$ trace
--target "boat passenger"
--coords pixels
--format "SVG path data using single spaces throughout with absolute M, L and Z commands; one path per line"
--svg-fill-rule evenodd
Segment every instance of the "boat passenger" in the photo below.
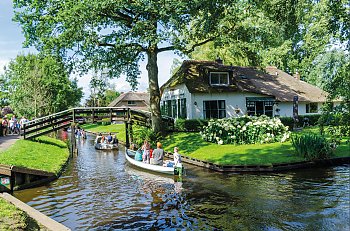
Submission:
M 106 143 L 106 139 L 105 136 L 102 136 L 101 141 L 101 143 Z
M 182 163 L 181 156 L 178 152 L 178 147 L 175 147 L 174 150 L 174 155 L 173 153 L 174 159 L 174 165 L 175 167 L 179 166 L 182 167 Z
M 150 163 L 150 145 L 147 140 L 145 140 L 143 146 L 142 145 L 141 150 L 143 150 L 143 162 L 148 163 Z
M 112 136 L 113 138 L 112 143 L 118 145 L 118 138 L 117 140 L 116 135 Z
M 142 151 L 139 149 L 138 149 L 135 154 L 135 157 L 134 157 L 136 161 L 142 161 Z
M 107 139 L 107 143 L 110 143 L 108 144 L 112 143 L 113 139 L 112 135 L 111 134 L 110 132 L 106 138 Z
M 152 164 L 157 165 L 163 165 L 164 151 L 162 148 L 162 144 L 159 142 L 157 142 L 157 148 L 153 150 L 152 156 L 153 154 L 153 159 Z

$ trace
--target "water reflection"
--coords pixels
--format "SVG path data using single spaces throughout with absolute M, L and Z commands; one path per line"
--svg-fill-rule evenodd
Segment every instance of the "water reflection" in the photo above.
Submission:
M 159 175 L 133 168 L 126 163 L 123 150 L 106 152 L 95 150 L 93 144 L 93 136 L 85 140 L 78 140 L 79 156 L 71 162 L 61 178 L 47 186 L 16 192 L 15 196 L 58 221 L 75 230 L 157 230 L 161 229 L 180 230 L 184 229 L 193 230 L 349 230 L 350 226 L 348 221 L 350 217 L 349 194 L 349 166 L 344 166 L 321 169 L 314 169 L 275 174 L 223 174 L 215 173 L 192 166 L 187 166 L 187 175 L 181 180 L 175 179 L 171 176 Z

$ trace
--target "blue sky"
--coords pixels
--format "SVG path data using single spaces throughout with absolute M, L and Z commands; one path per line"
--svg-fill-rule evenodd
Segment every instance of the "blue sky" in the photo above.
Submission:
M 33 48 L 23 48 L 22 44 L 24 40 L 24 35 L 22 34 L 20 25 L 17 23 L 12 21 L 13 15 L 13 9 L 12 0 L 0 0 L 0 26 L 1 30 L 0 37 L 0 74 L 3 73 L 4 69 L 3 67 L 8 64 L 10 60 L 15 58 L 19 54 L 35 53 L 37 51 Z M 158 58 L 159 74 L 159 84 L 160 86 L 167 81 L 170 77 L 170 69 L 174 58 L 180 58 L 172 52 L 164 52 L 159 54 Z M 139 88 L 139 91 L 146 91 L 148 84 L 147 72 L 145 67 L 147 63 L 144 61 L 140 63 L 141 76 Z M 125 92 L 130 90 L 130 85 L 126 82 L 124 77 L 118 78 L 120 79 L 115 79 L 111 82 L 115 87 L 116 91 Z M 85 98 L 89 95 L 89 89 L 88 85 L 90 80 L 90 76 L 86 75 L 78 78 L 79 86 L 83 87 Z

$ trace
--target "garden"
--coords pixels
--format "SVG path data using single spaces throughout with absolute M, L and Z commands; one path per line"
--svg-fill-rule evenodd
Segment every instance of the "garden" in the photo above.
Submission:
M 338 114 L 330 114 L 326 118 L 318 116 L 318 120 L 311 123 L 315 126 L 308 126 L 299 131 L 290 131 L 289 127 L 283 123 L 290 120 L 275 118 L 270 118 L 265 116 L 232 118 L 206 121 L 202 120 L 178 120 L 176 123 L 176 132 L 169 134 L 164 138 L 160 134 L 156 134 L 149 129 L 141 127 L 134 126 L 134 143 L 140 146 L 145 138 L 151 141 L 152 147 L 155 147 L 156 141 L 162 141 L 164 150 L 169 152 L 173 152 L 174 147 L 178 147 L 182 155 L 222 165 L 269 165 L 279 163 L 288 163 L 311 160 L 350 156 L 349 135 L 346 126 L 338 126 L 340 118 L 344 118 Z M 84 125 L 84 128 L 96 132 L 117 132 L 119 140 L 125 140 L 125 124 L 101 125 L 95 125 Z

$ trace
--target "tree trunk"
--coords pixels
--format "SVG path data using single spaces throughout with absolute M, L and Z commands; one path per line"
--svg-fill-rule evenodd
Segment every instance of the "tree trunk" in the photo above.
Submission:
M 158 81 L 158 75 L 157 54 L 157 46 L 154 46 L 150 47 L 147 53 L 148 58 L 148 62 L 146 67 L 148 72 L 149 85 L 150 97 L 150 106 L 151 114 L 152 128 L 154 132 L 161 132 L 162 127 L 161 123 L 162 123 L 161 117 L 160 104 L 160 93 Z

